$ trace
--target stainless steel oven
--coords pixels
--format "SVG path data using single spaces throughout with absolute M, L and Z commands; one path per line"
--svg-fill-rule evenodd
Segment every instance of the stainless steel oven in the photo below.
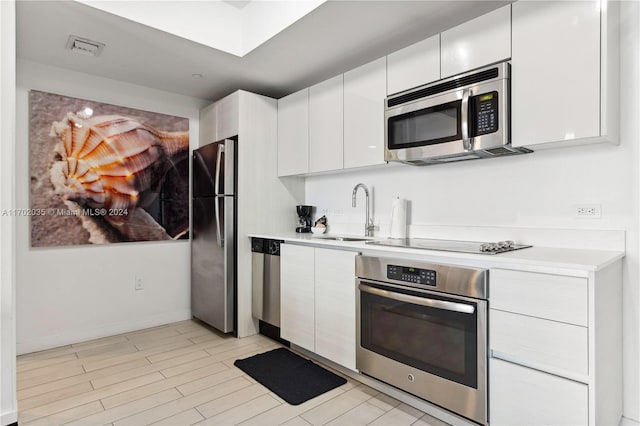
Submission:
M 453 266 L 398 259 L 358 256 L 356 262 L 358 297 L 357 356 L 356 367 L 362 373 L 380 380 L 481 424 L 487 424 L 487 309 L 486 292 L 489 271 L 483 269 Z

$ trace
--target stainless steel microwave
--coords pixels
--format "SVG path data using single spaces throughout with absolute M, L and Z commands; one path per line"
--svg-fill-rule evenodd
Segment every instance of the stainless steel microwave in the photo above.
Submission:
M 533 151 L 526 148 L 515 148 L 511 146 L 510 127 L 510 62 L 502 62 L 494 65 L 445 79 L 388 97 L 385 104 L 385 160 L 418 165 L 424 165 L 498 156 L 528 153 Z

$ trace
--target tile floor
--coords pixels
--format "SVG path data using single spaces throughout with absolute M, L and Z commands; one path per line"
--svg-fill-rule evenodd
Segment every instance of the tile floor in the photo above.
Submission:
M 349 378 L 346 384 L 297 406 L 291 406 L 233 365 L 236 358 L 243 358 L 279 347 L 278 343 L 260 335 L 237 339 L 219 334 L 195 321 L 185 321 L 167 325 L 20 356 L 17 361 L 17 389 L 20 425 L 168 425 L 183 426 L 195 424 L 202 425 L 388 425 L 443 426 L 443 422 Z

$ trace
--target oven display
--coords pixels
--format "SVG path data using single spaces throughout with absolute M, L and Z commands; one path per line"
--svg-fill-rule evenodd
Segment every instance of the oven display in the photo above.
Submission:
M 436 286 L 436 271 L 411 267 L 392 265 L 387 265 L 387 278 L 400 281 L 432 286 Z

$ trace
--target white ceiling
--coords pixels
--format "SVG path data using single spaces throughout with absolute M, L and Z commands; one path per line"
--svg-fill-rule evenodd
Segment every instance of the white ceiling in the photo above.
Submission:
M 130 0 L 124 1 L 102 0 L 74 0 L 109 13 L 119 16 L 216 49 L 242 57 L 322 4 L 326 0 L 278 0 L 241 2 L 213 0 L 204 1 L 192 0 L 171 0 L 153 1 L 153 7 L 149 7 L 150 0 Z
M 216 100 L 238 89 L 242 89 L 278 98 L 348 70 L 504 5 L 510 1 L 329 1 L 323 4 L 243 57 L 239 57 L 99 10 L 74 1 L 21 1 L 17 1 L 17 54 L 20 58 L 203 99 Z M 99 58 L 76 54 L 64 49 L 71 34 L 104 43 L 106 47 Z M 202 78 L 193 78 L 191 74 L 202 74 Z

